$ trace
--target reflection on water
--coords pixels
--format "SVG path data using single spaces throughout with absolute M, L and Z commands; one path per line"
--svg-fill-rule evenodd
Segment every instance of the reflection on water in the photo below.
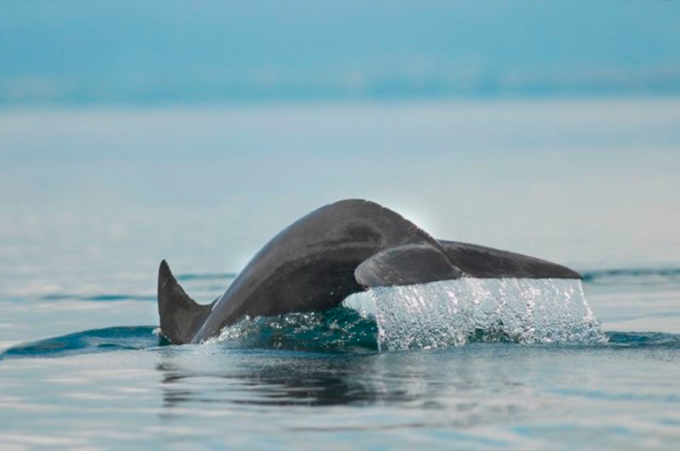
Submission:
M 295 431 L 325 431 L 331 433 L 385 430 L 405 432 L 425 428 L 445 428 L 447 436 L 472 428 L 500 427 L 506 431 L 505 438 L 513 436 L 510 427 L 514 424 L 534 425 L 546 418 L 558 418 L 566 424 L 577 424 L 581 419 L 574 412 L 597 423 L 603 414 L 613 418 L 621 415 L 616 410 L 630 411 L 643 405 L 654 406 L 657 413 L 644 424 L 630 425 L 629 435 L 645 436 L 647 428 L 670 415 L 680 399 L 669 395 L 667 384 L 678 386 L 667 371 L 677 365 L 668 356 L 679 356 L 680 338 L 673 336 L 650 338 L 645 350 L 625 344 L 630 340 L 640 342 L 640 337 L 615 334 L 607 346 L 524 346 L 501 344 L 474 344 L 449 350 L 353 355 L 335 355 L 269 350 L 237 352 L 218 347 L 165 348 L 160 350 L 155 368 L 161 376 L 162 410 L 158 415 L 162 422 L 177 424 L 197 415 L 205 418 L 237 415 L 254 422 L 259 417 L 275 420 L 283 434 Z M 641 383 L 653 375 L 664 386 L 642 386 L 631 396 L 626 380 L 632 378 Z M 674 440 L 675 435 L 666 427 L 659 430 L 664 443 Z M 559 438 L 582 434 L 584 428 L 574 427 Z M 644 362 L 644 367 L 630 375 L 630 364 Z M 520 447 L 521 440 L 514 436 L 510 441 Z M 662 344 L 674 338 L 674 346 Z M 619 377 L 627 368 L 629 373 L 626 378 Z
M 217 402 L 271 406 L 330 406 L 393 400 L 402 402 L 413 400 L 414 396 L 403 390 L 398 390 L 388 393 L 378 389 L 372 380 L 362 381 L 360 376 L 368 371 L 375 364 L 374 360 L 352 356 L 337 359 L 311 358 L 295 360 L 276 360 L 271 364 L 254 363 L 230 370 L 226 361 L 224 369 L 198 370 L 182 365 L 171 359 L 157 365 L 156 369 L 163 374 L 164 407 L 174 407 L 183 403 Z M 205 393 L 205 387 L 198 386 L 191 390 L 193 379 L 210 379 L 215 386 L 213 393 Z
M 14 434 L 0 434 L 2 449 L 44 449 L 31 441 L 36 434 L 45 448 L 64 446 L 83 450 L 104 444 L 116 449 L 144 448 L 195 449 L 299 449 L 309 443 L 319 444 L 319 449 L 346 447 L 370 448 L 377 441 L 389 449 L 402 449 L 405 442 L 429 449 L 450 449 L 452 443 L 464 449 L 551 449 L 566 440 L 572 443 L 609 445 L 595 439 L 606 435 L 620 449 L 635 449 L 653 437 L 661 450 L 680 440 L 676 428 L 679 384 L 680 336 L 661 333 L 607 333 L 607 343 L 584 345 L 478 343 L 438 350 L 401 352 L 297 350 L 263 346 L 239 347 L 230 342 L 202 345 L 160 346 L 153 327 L 122 327 L 82 332 L 17 346 L 4 353 L 0 359 L 0 401 L 19 415 L 6 417 L 0 429 Z M 618 426 L 616 431 L 606 430 L 610 423 Z
M 243 407 L 271 409 L 277 407 L 386 407 L 445 412 L 440 416 L 420 423 L 463 425 L 474 421 L 486 423 L 503 418 L 520 417 L 527 412 L 526 397 L 532 390 L 524 383 L 494 366 L 489 357 L 496 355 L 507 355 L 502 346 L 438 355 L 432 352 L 424 356 L 416 353 L 327 356 L 323 354 L 279 352 L 227 353 L 223 350 L 189 350 L 161 349 L 156 369 L 162 376 L 162 388 L 164 415 L 171 415 L 174 409 L 181 416 L 196 409 L 225 409 L 238 411 Z M 494 393 L 503 393 L 503 399 L 499 400 Z

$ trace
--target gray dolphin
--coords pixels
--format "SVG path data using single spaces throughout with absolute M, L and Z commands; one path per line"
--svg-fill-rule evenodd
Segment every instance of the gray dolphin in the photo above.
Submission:
M 259 251 L 236 278 L 224 294 L 208 305 L 201 305 L 192 300 L 177 282 L 165 260 L 160 263 L 158 285 L 158 303 L 161 333 L 173 344 L 197 343 L 218 335 L 223 327 L 233 324 L 246 317 L 271 316 L 294 312 L 317 311 L 333 308 L 350 295 L 372 287 L 411 285 L 464 277 L 483 278 L 547 278 L 580 279 L 580 274 L 568 268 L 536 258 L 466 243 L 437 240 L 395 212 L 370 201 L 352 199 L 340 201 L 320 208 L 303 217 L 279 233 Z

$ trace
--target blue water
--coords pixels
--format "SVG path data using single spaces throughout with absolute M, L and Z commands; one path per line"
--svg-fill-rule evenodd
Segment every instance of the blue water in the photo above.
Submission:
M 587 95 L 664 95 L 680 93 L 680 4 L 665 1 L 621 2 L 598 1 L 540 3 L 524 0 L 486 4 L 471 0 L 453 2 L 328 0 L 322 3 L 234 0 L 227 2 L 184 1 L 144 2 L 113 0 L 90 3 L 36 0 L 0 2 L 0 105 L 87 104 L 141 105 L 250 103 L 254 101 L 405 99 L 528 97 Z
M 676 449 L 680 444 L 680 212 L 677 199 L 680 188 L 680 103 L 677 99 L 627 98 L 520 101 L 408 102 L 221 107 L 24 109 L 0 111 L 0 419 L 0 446 L 3 450 L 168 449 Z M 226 288 L 243 264 L 276 232 L 317 206 L 345 197 L 368 197 L 399 211 L 437 237 L 484 244 L 554 260 L 581 271 L 590 320 L 584 303 L 556 303 L 569 287 L 539 285 L 546 297 L 527 298 L 520 286 L 508 291 L 518 305 L 552 306 L 540 315 L 504 315 L 482 298 L 459 296 L 462 322 L 447 330 L 436 289 L 413 292 L 400 303 L 393 293 L 373 293 L 374 298 L 396 314 L 377 318 L 346 306 L 324 314 L 252 319 L 204 345 L 168 346 L 157 336 L 156 271 L 161 258 L 167 258 L 189 294 L 200 302 L 210 302 Z M 544 328 L 530 334 L 518 333 L 530 318 Z M 412 315 L 413 299 L 422 300 L 427 315 Z

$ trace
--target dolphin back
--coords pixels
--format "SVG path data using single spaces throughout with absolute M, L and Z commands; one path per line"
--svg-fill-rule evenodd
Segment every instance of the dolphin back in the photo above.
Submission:
M 418 227 L 395 212 L 373 202 L 362 200 L 344 200 L 320 208 L 303 217 L 279 233 L 257 253 L 216 303 L 212 312 L 191 341 L 196 343 L 215 335 L 225 326 L 232 324 L 245 317 L 271 316 L 294 312 L 316 311 L 329 309 L 338 305 L 349 295 L 364 290 L 366 286 L 355 279 L 355 271 L 360 264 L 375 254 L 390 248 L 416 244 L 419 249 L 426 249 L 438 258 L 438 262 L 449 269 L 449 274 L 456 273 L 439 242 Z

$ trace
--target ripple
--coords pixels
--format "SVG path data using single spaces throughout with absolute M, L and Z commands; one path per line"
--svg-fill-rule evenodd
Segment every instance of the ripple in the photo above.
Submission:
M 680 335 L 674 334 L 655 332 L 608 332 L 609 345 L 616 347 L 635 348 L 663 348 L 680 349 Z
M 105 294 L 89 295 L 67 294 L 51 294 L 40 297 L 41 300 L 53 301 L 70 300 L 91 301 L 95 302 L 118 301 L 155 301 L 158 299 L 153 295 L 143 295 L 121 294 Z
M 178 274 L 176 277 L 178 281 L 191 281 L 198 280 L 196 281 L 209 280 L 232 280 L 236 278 L 238 274 L 232 273 L 187 273 L 183 274 Z
M 608 269 L 585 271 L 580 272 L 584 283 L 595 284 L 619 284 L 623 283 L 642 284 L 657 284 L 680 283 L 680 268 L 622 268 L 618 269 Z
M 115 327 L 82 331 L 66 335 L 21 344 L 8 349 L 0 355 L 0 359 L 36 357 L 57 357 L 78 354 L 86 354 L 118 350 L 136 350 L 150 348 L 161 344 L 161 339 L 154 332 L 156 328 L 151 326 L 131 326 L 127 327 Z

